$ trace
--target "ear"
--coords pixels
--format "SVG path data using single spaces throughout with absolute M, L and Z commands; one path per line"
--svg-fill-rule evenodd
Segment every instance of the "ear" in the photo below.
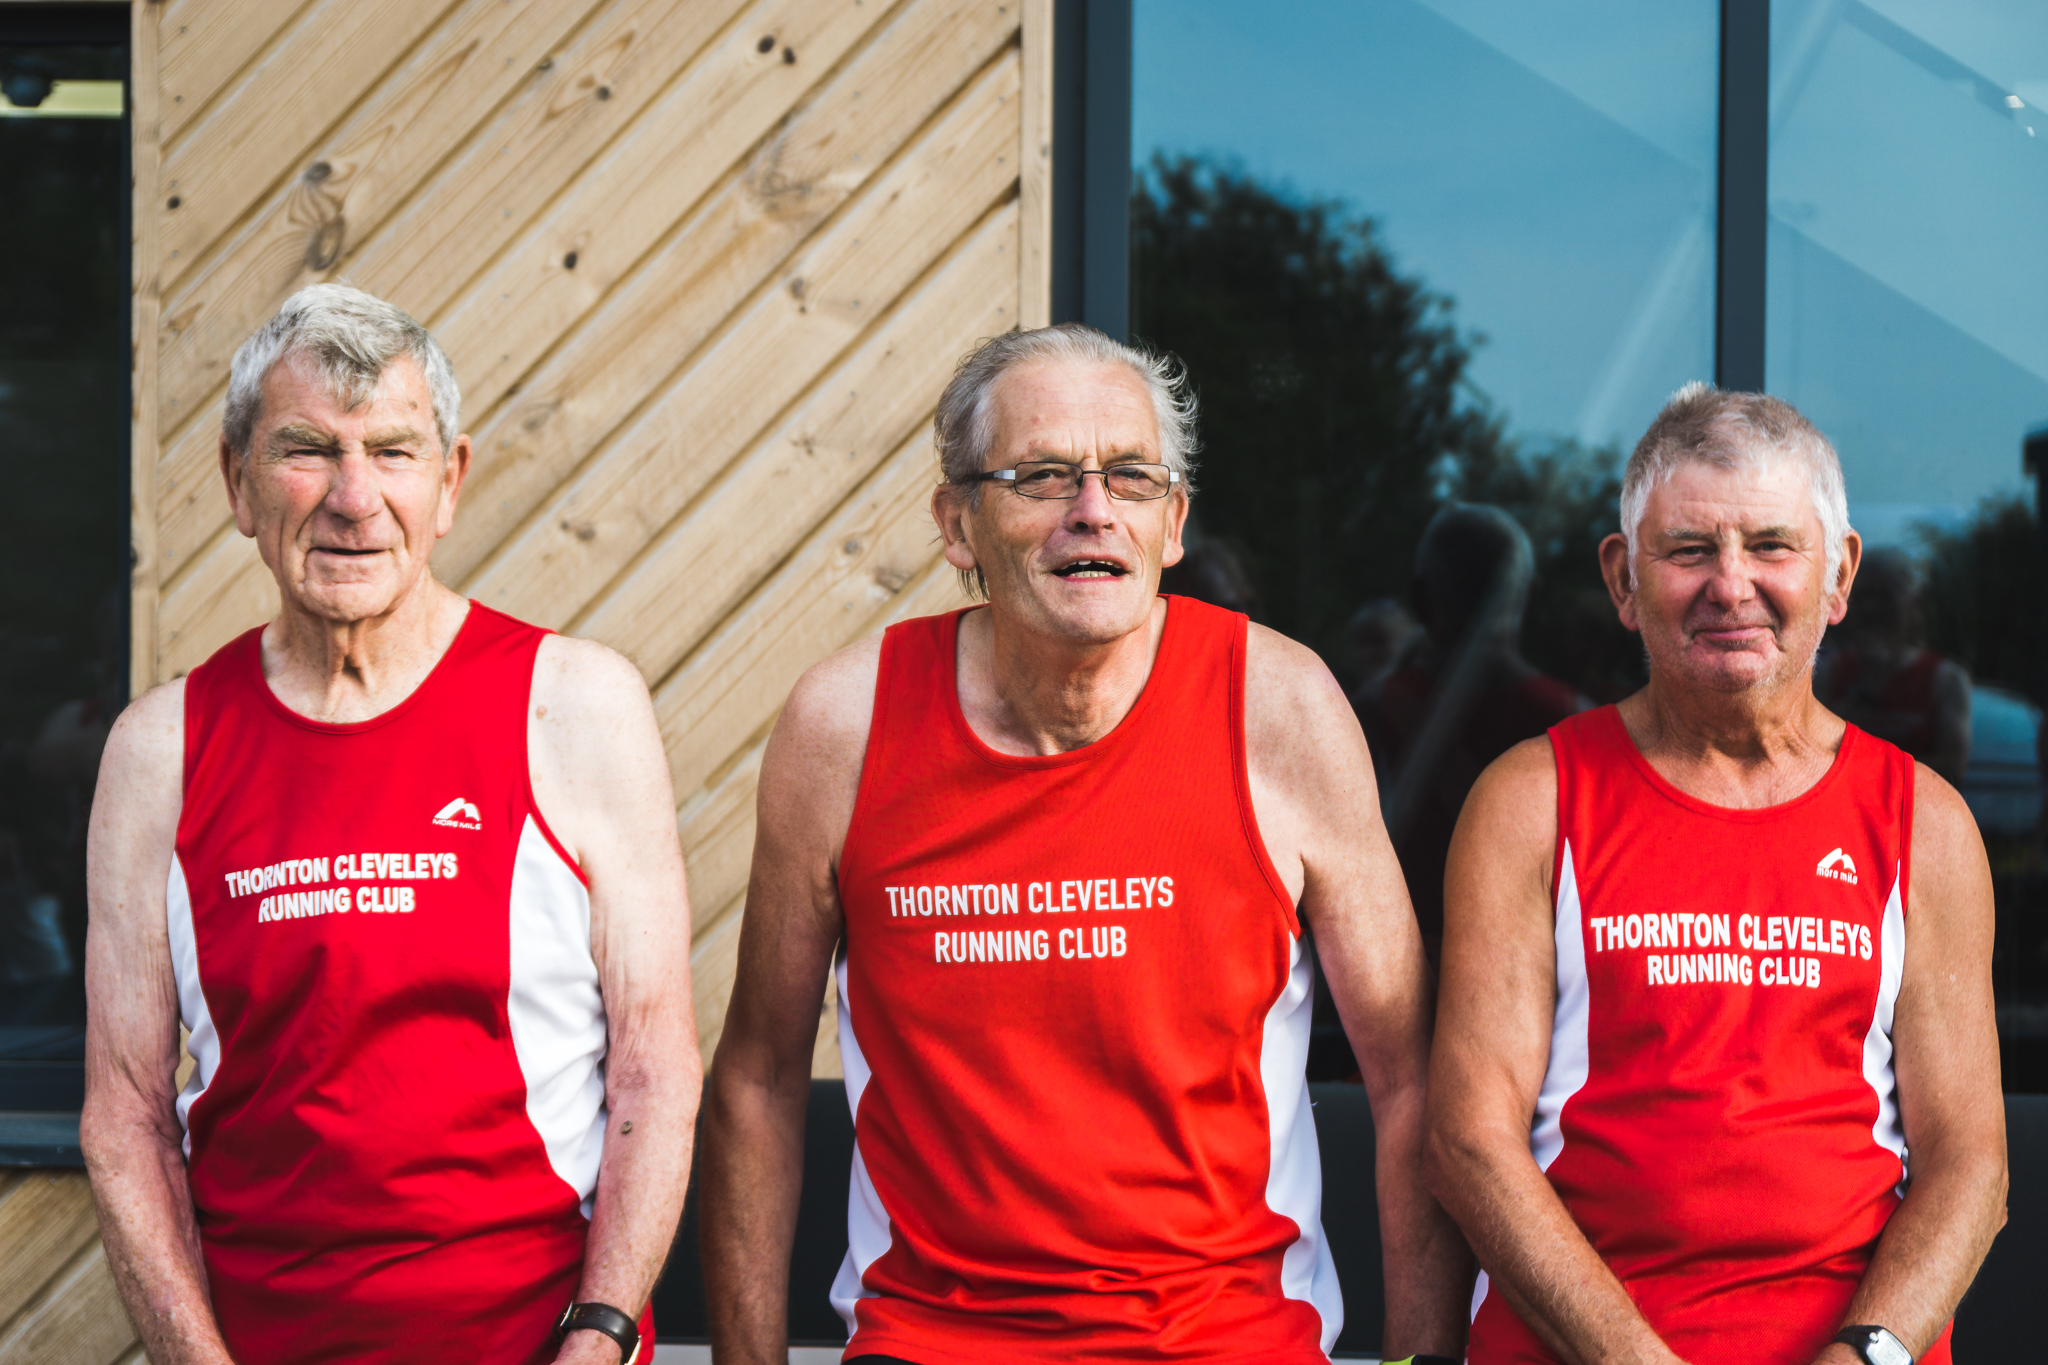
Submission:
M 1185 557 L 1184 536 L 1185 525 L 1190 513 L 1189 499 L 1183 494 L 1174 493 L 1171 498 L 1172 505 L 1160 564 L 1162 569 L 1179 563 Z
M 944 545 L 944 558 L 953 568 L 969 572 L 979 566 L 969 539 L 969 497 L 950 484 L 941 484 L 933 490 L 931 504 L 932 513 Z
M 469 434 L 460 434 L 445 455 L 442 476 L 442 498 L 437 516 L 436 531 L 437 538 L 446 536 L 451 529 L 460 492 L 473 458 L 473 445 Z
M 1640 622 L 1636 607 L 1636 584 L 1632 570 L 1627 540 L 1621 533 L 1612 533 L 1602 541 L 1598 551 L 1602 576 L 1621 622 L 1630 631 L 1640 633 Z
M 1828 596 L 1828 625 L 1839 625 L 1846 615 L 1854 578 L 1859 568 L 1862 544 L 1859 534 L 1851 530 L 1845 536 L 1843 556 L 1835 584 L 1831 587 Z
M 232 448 L 224 432 L 219 441 L 220 468 L 237 531 L 241 536 L 253 538 L 255 531 L 253 512 L 244 496 L 242 482 L 247 473 L 247 462 Z

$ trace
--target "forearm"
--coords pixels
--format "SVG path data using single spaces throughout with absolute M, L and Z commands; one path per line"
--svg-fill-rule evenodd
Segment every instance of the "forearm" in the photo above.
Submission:
M 603 1157 L 577 1301 L 606 1303 L 636 1317 L 651 1296 L 675 1237 L 688 1181 L 700 1084 L 693 1055 L 663 1071 L 622 1073 L 615 1065 L 609 1078 L 607 1126 Z M 597 1332 L 580 1332 L 565 1339 L 560 1360 L 610 1363 L 617 1353 L 612 1341 Z
M 1372 1095 L 1376 1144 L 1376 1181 L 1379 1205 L 1386 1309 L 1382 1345 L 1384 1356 L 1396 1359 L 1420 1352 L 1462 1359 L 1473 1270 L 1472 1257 L 1455 1223 L 1423 1184 L 1423 1157 L 1426 1126 L 1423 1085 L 1419 1082 L 1393 1093 Z
M 700 1221 L 703 1261 L 713 1346 L 720 1365 L 783 1365 L 786 1359 L 788 1271 L 801 1191 L 804 1111 L 809 1091 L 807 1072 L 793 1084 L 776 1084 L 715 1065 L 708 1096 L 704 1156 L 700 1171 Z
M 1433 1187 L 1462 1228 L 1480 1262 L 1529 1328 L 1567 1360 L 1589 1365 L 1629 1362 L 1669 1363 L 1677 1359 L 1643 1317 L 1630 1296 L 1584 1236 L 1521 1141 L 1502 1132 L 1446 1142 L 1440 1134 L 1432 1148 Z
M 124 1304 L 151 1361 L 159 1365 L 232 1365 L 211 1305 L 181 1140 L 149 1116 L 111 1111 L 105 1104 L 89 1102 L 81 1123 L 81 1137 L 108 1262 Z
M 1846 1323 L 1884 1326 L 1918 1357 L 1952 1317 L 2005 1219 L 2006 1169 L 2002 1154 L 1989 1151 L 1950 1161 L 1926 1159 L 1916 1150 L 1914 1175 L 1909 1191 L 1888 1222 L 1849 1309 Z

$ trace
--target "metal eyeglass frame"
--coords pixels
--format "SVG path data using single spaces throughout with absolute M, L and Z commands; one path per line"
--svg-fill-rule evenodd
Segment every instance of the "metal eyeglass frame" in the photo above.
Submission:
M 1089 474 L 1102 475 L 1105 495 L 1117 501 L 1154 501 L 1168 497 L 1181 480 L 1178 471 L 1163 463 L 1145 462 L 1130 462 L 1094 469 L 1079 468 L 1066 461 L 1022 461 L 1018 467 L 982 472 L 975 482 L 1003 481 L 1009 484 L 1014 493 L 1034 500 L 1051 501 L 1073 500 L 1078 498 Z M 1049 497 L 1025 491 L 1018 483 L 1018 469 L 1032 467 L 1061 467 L 1076 469 L 1077 475 L 1073 493 L 1056 497 Z M 1139 498 L 1118 495 L 1110 490 L 1108 473 L 1117 468 L 1164 469 L 1168 475 L 1166 486 L 1156 495 Z

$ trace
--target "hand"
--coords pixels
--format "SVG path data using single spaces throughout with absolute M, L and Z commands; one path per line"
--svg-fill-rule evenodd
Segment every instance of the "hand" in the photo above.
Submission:
M 585 1328 L 573 1331 L 564 1338 L 555 1360 L 555 1365 L 622 1365 L 620 1345 L 605 1333 Z M 643 1365 L 652 1359 L 652 1342 L 643 1342 L 640 1354 Z

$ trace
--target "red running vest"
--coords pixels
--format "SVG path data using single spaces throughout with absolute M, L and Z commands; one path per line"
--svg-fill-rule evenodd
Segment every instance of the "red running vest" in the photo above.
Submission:
M 533 804 L 527 756 L 527 699 L 541 631 L 473 602 L 455 642 L 412 696 L 371 721 L 330 726 L 293 713 L 274 696 L 262 673 L 259 630 L 239 636 L 186 679 L 184 796 L 168 890 L 169 943 L 195 1071 L 178 1102 L 212 1301 L 229 1349 L 244 1362 L 548 1362 L 556 1351 L 551 1324 L 577 1290 L 603 1141 L 606 1022 L 590 948 L 586 886 Z
M 1898 1113 L 1890 1031 L 1902 968 L 1913 802 L 1914 762 L 1898 749 L 1849 726 L 1832 766 L 1816 786 L 1791 802 L 1757 811 L 1719 808 L 1682 793 L 1652 768 L 1611 705 L 1566 720 L 1550 731 L 1558 779 L 1555 924 L 1557 999 L 1550 1054 L 1531 1137 L 1532 1151 L 1570 1213 L 1665 1342 L 1692 1365 L 1807 1365 L 1836 1332 L 1905 1182 L 1907 1153 Z M 1473 1365 L 1557 1360 L 1481 1275 L 1468 1354 Z M 1946 1329 L 1921 1365 L 1948 1365 Z
M 846 946 L 837 968 L 840 1043 L 856 1130 L 847 1257 L 831 1296 L 852 1334 L 847 1357 L 876 1352 L 925 1363 L 1120 1360 L 1322 1362 L 1340 1327 L 1341 1302 L 1319 1220 L 1320 1164 L 1304 1074 L 1312 997 L 1293 906 L 1260 841 L 1248 795 L 1243 724 L 1245 617 L 1171 596 L 1162 641 L 1141 698 L 1114 732 L 1076 752 L 1044 757 L 997 753 L 972 732 L 959 704 L 955 664 L 959 613 L 899 623 L 885 635 L 863 775 L 838 873 Z

